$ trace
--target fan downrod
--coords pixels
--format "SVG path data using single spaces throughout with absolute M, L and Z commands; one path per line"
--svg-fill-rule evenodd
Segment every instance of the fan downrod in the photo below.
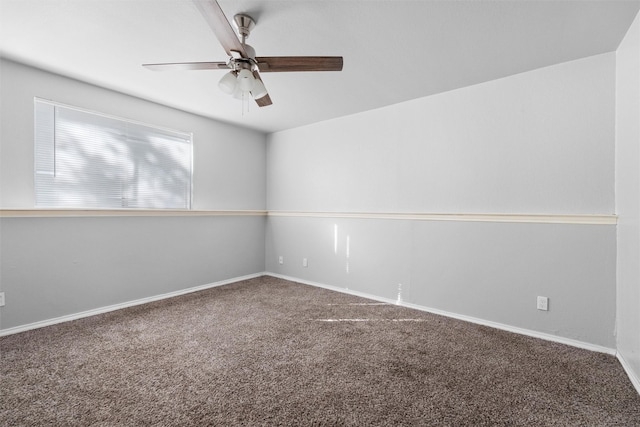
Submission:
M 255 26 L 255 22 L 253 18 L 248 15 L 244 14 L 236 14 L 234 17 L 234 22 L 236 26 L 238 32 L 242 39 L 243 44 L 244 40 L 249 37 L 250 33 Z

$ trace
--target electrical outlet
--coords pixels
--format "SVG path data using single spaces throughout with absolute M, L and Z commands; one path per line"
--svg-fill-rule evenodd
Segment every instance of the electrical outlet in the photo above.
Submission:
M 302 263 L 303 267 L 308 267 L 308 262 L 307 258 L 303 258 Z
M 283 256 L 279 256 L 278 260 L 279 264 L 282 264 L 280 265 L 284 264 L 284 260 Z
M 4 306 L 5 304 L 5 294 L 4 292 L 0 292 L 0 307 Z
M 548 298 L 543 296 L 538 296 L 537 299 L 537 309 L 539 310 L 548 311 Z

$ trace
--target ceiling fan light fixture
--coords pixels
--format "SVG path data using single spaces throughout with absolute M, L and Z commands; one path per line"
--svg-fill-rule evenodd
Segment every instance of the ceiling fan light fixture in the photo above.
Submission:
M 238 84 L 235 89 L 232 95 L 233 99 L 243 100 L 248 99 L 251 97 L 251 93 L 249 91 L 245 91 L 241 89 L 240 85 Z
M 232 70 L 231 72 L 225 74 L 220 80 L 218 84 L 219 88 L 224 92 L 228 94 L 233 94 L 236 88 L 238 81 L 235 74 Z
M 229 24 L 229 20 L 220 6 L 217 0 L 193 0 L 194 4 L 202 15 L 229 57 L 228 62 L 192 62 L 170 63 L 142 64 L 147 68 L 155 71 L 174 70 L 232 70 L 221 78 L 218 84 L 221 91 L 234 97 L 243 100 L 253 98 L 259 107 L 272 105 L 271 99 L 260 76 L 258 71 L 271 72 L 341 71 L 343 67 L 343 58 L 339 56 L 285 56 L 257 57 L 254 48 L 245 43 L 256 23 L 251 16 L 242 13 L 234 16 L 234 22 L 237 28 L 237 34 Z
M 252 90 L 255 84 L 256 80 L 251 71 L 247 69 L 241 69 L 238 74 L 237 79 L 237 83 L 241 90 L 247 92 Z

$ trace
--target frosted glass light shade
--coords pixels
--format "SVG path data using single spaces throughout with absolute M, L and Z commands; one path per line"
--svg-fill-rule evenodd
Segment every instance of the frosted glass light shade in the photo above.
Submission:
M 236 76 L 233 72 L 229 72 L 222 77 L 218 84 L 219 88 L 224 92 L 228 94 L 232 94 L 235 89 L 237 84 L 237 80 Z
M 254 87 L 251 91 L 251 93 L 254 99 L 258 99 L 263 97 L 263 96 L 267 95 L 267 91 L 265 86 L 261 80 L 257 79 L 255 79 Z
M 246 91 L 244 91 L 241 89 L 239 84 L 237 84 L 235 89 L 232 95 L 235 99 L 241 100 L 248 99 L 250 96 L 250 92 Z
M 238 73 L 237 80 L 238 84 L 242 91 L 251 91 L 253 88 L 256 80 L 253 75 L 251 71 L 247 69 L 243 69 Z

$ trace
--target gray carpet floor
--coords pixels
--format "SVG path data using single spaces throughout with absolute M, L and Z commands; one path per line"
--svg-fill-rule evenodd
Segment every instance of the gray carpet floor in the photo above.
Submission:
M 1 362 L 1 391 L 0 424 L 4 426 L 231 426 L 235 425 L 370 426 L 416 425 L 425 426 L 636 426 L 640 425 L 640 398 L 614 357 L 413 310 L 270 277 L 262 277 L 165 300 L 0 338 Z

